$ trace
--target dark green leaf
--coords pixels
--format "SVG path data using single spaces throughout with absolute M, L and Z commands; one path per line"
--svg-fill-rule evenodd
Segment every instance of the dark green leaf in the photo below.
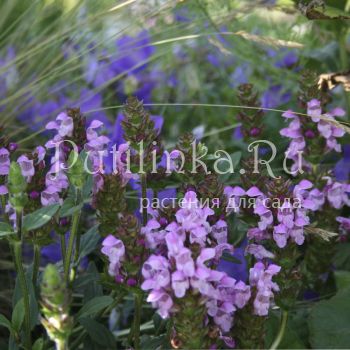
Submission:
M 43 350 L 44 348 L 44 339 L 42 338 L 38 338 L 40 339 L 37 339 L 33 345 L 32 350 Z
M 88 301 L 94 298 L 99 296 L 103 296 L 103 290 L 100 279 L 100 275 L 96 266 L 94 262 L 90 262 L 87 269 L 87 273 L 89 274 L 93 274 L 95 277 L 93 281 L 92 281 L 83 288 L 83 292 L 84 298 L 83 296 L 83 301 L 84 305 Z
M 0 327 L 6 327 L 10 332 L 14 332 L 14 330 L 11 323 L 4 315 L 0 314 Z
M 36 229 L 41 227 L 50 221 L 53 216 L 55 215 L 58 210 L 60 206 L 59 204 L 54 204 L 41 208 L 34 212 L 27 215 L 23 218 L 23 229 L 27 231 L 35 230 Z
M 157 349 L 166 343 L 166 339 L 165 335 L 157 336 L 156 337 L 147 335 L 143 335 L 141 338 L 141 349 L 147 350 L 150 349 Z
M 14 329 L 18 332 L 20 331 L 24 318 L 24 309 L 23 298 L 21 298 L 17 303 L 12 313 L 12 324 Z
M 350 272 L 350 254 L 349 256 L 350 248 L 350 243 L 341 243 L 343 244 L 338 244 L 336 248 L 337 250 L 333 260 L 334 262 L 335 267 L 340 270 L 349 270 Z
M 70 197 L 68 197 L 64 202 L 59 212 L 59 217 L 66 217 L 71 216 L 82 208 L 83 204 L 76 205 L 76 202 L 74 198 Z
M 80 320 L 79 318 L 79 323 L 83 326 L 93 341 L 97 343 L 98 345 L 109 348 L 110 349 L 114 349 L 115 347 L 115 340 L 113 334 L 102 324 L 90 318 L 81 318 Z
M 335 296 L 328 300 L 322 301 L 313 307 L 309 319 L 310 337 L 310 341 L 313 348 L 348 348 L 350 343 L 350 288 L 337 293 Z
M 81 319 L 90 316 L 94 315 L 108 306 L 113 302 L 113 298 L 109 296 L 100 296 L 94 298 L 90 300 L 81 308 L 76 317 L 77 319 Z
M 87 287 L 91 284 L 96 282 L 100 283 L 100 276 L 94 272 L 92 273 L 87 272 L 79 276 L 74 280 L 73 285 L 73 289 L 76 290 L 81 289 L 79 288 Z
M 95 248 L 100 240 L 100 236 L 98 232 L 98 225 L 96 225 L 89 230 L 81 237 L 79 261 L 84 257 L 91 253 Z
M 334 271 L 335 278 L 338 291 L 344 289 L 350 288 L 350 271 Z

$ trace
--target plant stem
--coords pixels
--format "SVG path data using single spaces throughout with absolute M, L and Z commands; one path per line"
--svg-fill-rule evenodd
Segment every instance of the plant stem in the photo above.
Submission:
M 142 192 L 141 197 L 142 195 L 142 200 L 145 198 L 147 198 L 147 175 L 145 174 L 141 174 L 141 186 Z M 145 226 L 147 222 L 147 207 L 145 206 L 143 206 L 142 211 L 142 220 L 143 226 Z
M 345 71 L 349 69 L 348 63 L 347 42 L 347 29 L 343 29 L 339 34 L 339 47 L 340 61 L 341 69 Z M 349 114 L 350 110 L 350 93 L 344 89 L 345 103 L 346 101 L 347 111 Z
M 31 350 L 31 326 L 29 294 L 29 291 L 25 274 L 24 268 L 22 262 L 22 212 L 20 211 L 16 213 L 17 227 L 17 236 L 18 240 L 13 243 L 14 247 L 15 263 L 16 268 L 22 296 L 23 297 L 25 314 L 24 315 L 25 348 Z
M 60 240 L 61 254 L 62 258 L 63 266 L 65 266 L 66 254 L 66 243 L 65 234 L 61 234 L 60 236 Z
M 63 340 L 57 340 L 56 343 L 56 350 L 67 350 L 68 348 L 66 342 Z
M 143 295 L 140 293 L 135 293 L 134 298 L 135 298 L 134 319 L 132 330 L 133 334 L 134 342 L 134 348 L 135 350 L 139 350 L 140 348 L 140 333 L 141 315 L 142 307 Z
M 6 223 L 10 223 L 9 220 L 8 216 L 5 211 L 6 209 L 6 204 L 7 202 L 6 195 L 2 195 L 0 196 L 1 198 L 1 202 L 2 212 L 4 220 Z
M 80 240 L 81 236 L 78 232 L 76 239 L 75 250 L 73 269 L 74 269 L 74 274 L 73 274 L 75 277 L 77 266 L 78 268 L 78 262 L 80 251 Z
M 278 347 L 283 338 L 286 328 L 288 317 L 288 312 L 286 311 L 282 311 L 282 315 L 280 328 L 278 333 L 270 348 L 270 350 L 276 350 Z
M 38 244 L 34 244 L 34 250 L 33 263 L 32 282 L 34 287 L 36 286 L 37 282 L 38 275 L 40 262 L 40 247 Z
M 68 285 L 69 282 L 70 274 L 70 265 L 73 252 L 73 249 L 76 236 L 77 235 L 80 216 L 80 210 L 73 214 L 72 223 L 69 240 L 68 244 L 67 253 L 65 258 L 64 267 L 65 281 Z

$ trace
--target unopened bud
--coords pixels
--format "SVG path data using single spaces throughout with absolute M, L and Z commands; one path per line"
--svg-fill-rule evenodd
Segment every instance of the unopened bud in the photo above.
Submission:
M 25 179 L 21 171 L 19 164 L 15 162 L 11 162 L 10 167 L 8 179 L 8 186 L 10 197 L 10 202 L 13 207 L 17 211 L 21 211 L 24 207 L 28 200 L 26 192 L 27 184 Z
M 72 151 L 69 156 L 68 163 L 68 177 L 70 181 L 71 184 L 77 188 L 82 188 L 85 182 L 84 162 L 81 158 L 76 152 Z

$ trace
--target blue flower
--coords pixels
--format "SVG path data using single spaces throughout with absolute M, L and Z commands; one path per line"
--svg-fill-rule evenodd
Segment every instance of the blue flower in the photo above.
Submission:
M 334 171 L 335 176 L 338 181 L 347 181 L 349 180 L 350 168 L 350 145 L 344 145 L 343 148 L 343 158 L 337 162 L 335 166 Z

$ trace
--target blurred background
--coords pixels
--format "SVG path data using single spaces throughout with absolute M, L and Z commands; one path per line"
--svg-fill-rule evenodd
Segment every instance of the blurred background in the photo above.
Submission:
M 345 72 L 348 68 L 348 51 L 349 41 L 347 20 L 331 20 L 345 14 L 349 7 L 349 1 L 332 0 L 326 9 L 330 14 L 330 19 L 310 20 L 307 5 L 311 1 L 271 0 L 250 1 L 218 0 L 119 0 L 3 0 L 0 5 L 0 122 L 8 134 L 25 150 L 45 136 L 43 128 L 47 122 L 67 107 L 80 107 L 89 119 L 96 118 L 105 122 L 109 134 L 118 138 L 120 107 L 128 95 L 135 95 L 148 104 L 163 104 L 149 106 L 151 113 L 164 117 L 163 131 L 168 142 L 174 142 L 182 132 L 194 129 L 196 135 L 210 134 L 217 142 L 218 134 L 214 131 L 224 128 L 219 139 L 224 143 L 233 141 L 229 126 L 234 124 L 238 108 L 217 105 L 237 105 L 236 89 L 240 84 L 249 82 L 256 86 L 263 107 L 283 110 L 295 106 L 301 71 L 310 68 L 319 74 Z M 348 99 L 342 85 L 333 89 L 334 103 L 347 107 Z M 276 123 L 281 123 L 280 113 L 272 111 L 267 114 Z M 190 104 L 183 107 L 175 104 Z

